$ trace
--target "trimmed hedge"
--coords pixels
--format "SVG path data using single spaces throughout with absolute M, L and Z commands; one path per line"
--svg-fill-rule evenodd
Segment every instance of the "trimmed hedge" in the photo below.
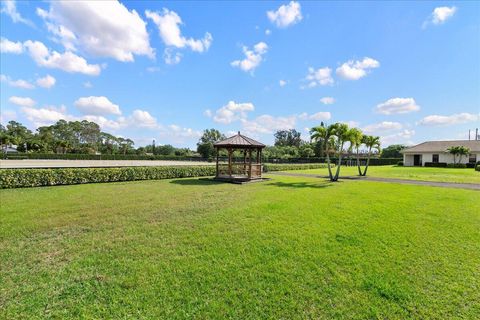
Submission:
M 425 167 L 447 167 L 447 163 L 443 162 L 433 163 L 435 162 L 425 162 Z
M 302 164 L 274 164 L 266 163 L 268 164 L 264 164 L 264 172 L 275 171 L 299 170 L 312 169 L 326 168 L 328 164 L 324 163 L 320 163 Z M 332 167 L 336 166 L 332 164 Z
M 146 167 L 122 167 L 76 168 L 61 168 L 39 169 L 34 168 L 26 169 L 0 169 L 0 188 L 4 189 L 11 188 L 33 187 L 63 185 L 94 183 L 117 182 L 126 181 L 167 179 L 206 176 L 215 176 L 216 166 L 211 166 L 168 166 Z M 264 164 L 264 172 L 270 171 L 293 170 L 308 169 L 325 168 L 327 164 Z
M 446 166 L 449 168 L 465 168 L 467 167 L 466 164 L 460 163 L 455 164 L 451 163 L 450 163 Z
M 0 188 L 4 189 L 9 188 L 34 187 L 45 186 L 108 182 L 166 179 L 215 175 L 215 166 L 160 166 L 158 167 L 128 167 L 106 168 L 63 168 L 41 169 L 0 169 Z
M 480 171 L 480 164 L 477 164 L 475 168 L 476 171 Z

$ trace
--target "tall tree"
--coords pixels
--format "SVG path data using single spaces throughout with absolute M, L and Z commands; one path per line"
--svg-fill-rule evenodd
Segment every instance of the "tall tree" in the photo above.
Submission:
M 359 150 L 363 142 L 363 134 L 361 130 L 357 128 L 351 128 L 350 131 L 350 136 L 349 140 L 350 144 L 350 151 L 355 150 L 356 156 L 356 160 L 358 172 L 359 175 L 362 175 L 362 172 L 360 163 L 360 159 Z
M 372 149 L 375 149 L 380 152 L 380 137 L 376 136 L 372 136 L 366 135 L 363 138 L 363 144 L 367 147 L 368 151 L 368 156 L 365 168 L 362 174 L 360 175 L 365 176 L 366 176 L 370 161 L 372 153 Z
M 318 141 L 319 140 L 323 141 L 324 151 L 326 155 L 327 165 L 329 176 L 329 180 L 334 181 L 331 167 L 330 154 L 330 145 L 333 141 L 331 139 L 334 133 L 333 131 L 333 127 L 331 126 L 326 127 L 323 123 L 320 126 L 314 127 L 310 130 L 311 135 L 311 139 L 314 141 Z
M 215 150 L 213 144 L 218 141 L 225 139 L 225 136 L 219 131 L 215 129 L 205 129 L 197 144 L 197 152 L 201 154 L 203 158 L 209 158 L 215 155 Z
M 302 143 L 301 137 L 301 133 L 294 129 L 289 129 L 291 130 L 281 130 L 277 131 L 274 135 L 275 139 L 275 146 L 290 146 L 299 148 Z
M 401 158 L 402 156 L 403 155 L 399 152 L 402 150 L 406 148 L 406 146 L 405 145 L 397 144 L 393 144 L 395 145 L 391 145 L 383 149 L 382 150 L 380 157 L 383 158 Z
M 449 153 L 453 154 L 454 158 L 454 164 L 461 163 L 461 160 L 464 155 L 466 156 L 470 153 L 470 149 L 466 147 L 462 146 L 454 146 L 447 149 L 449 152 Z M 459 156 L 458 161 L 457 163 L 456 159 L 456 156 Z

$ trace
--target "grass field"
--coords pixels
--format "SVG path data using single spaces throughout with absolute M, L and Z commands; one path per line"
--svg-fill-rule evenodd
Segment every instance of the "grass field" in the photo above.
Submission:
M 478 191 L 359 181 L 346 181 L 332 184 L 320 179 L 275 176 L 272 181 L 246 185 L 221 184 L 195 179 L 184 179 L 0 190 L 0 319 L 75 318 L 148 319 L 307 319 L 426 318 L 446 319 L 451 318 L 476 319 L 480 318 L 480 204 Z
M 368 176 L 379 177 L 402 179 L 432 181 L 462 183 L 480 183 L 480 172 L 470 168 L 463 169 L 455 168 L 443 168 L 421 167 L 382 166 L 369 166 L 367 173 Z M 341 166 L 341 176 L 353 176 L 358 175 L 357 167 L 349 167 Z M 328 169 L 312 169 L 310 170 L 296 170 L 295 173 L 305 173 L 323 175 L 328 176 Z

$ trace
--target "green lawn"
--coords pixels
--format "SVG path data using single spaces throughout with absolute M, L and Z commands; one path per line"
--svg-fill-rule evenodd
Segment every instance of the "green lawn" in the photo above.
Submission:
M 345 181 L 332 184 L 320 179 L 275 176 L 268 182 L 245 185 L 220 184 L 194 179 L 184 179 L 0 190 L 0 319 L 79 318 L 144 319 L 333 319 L 399 319 L 414 318 L 421 319 L 480 319 L 480 193 L 476 191 L 361 181 Z
M 463 169 L 455 168 L 443 168 L 421 167 L 380 166 L 369 166 L 367 173 L 367 176 L 403 179 L 446 182 L 463 183 L 480 183 L 480 172 L 470 168 Z M 358 175 L 357 167 L 349 167 L 341 166 L 341 176 L 353 176 Z M 309 170 L 296 170 L 291 172 L 300 173 L 305 173 L 323 175 L 328 176 L 328 169 L 311 169 Z

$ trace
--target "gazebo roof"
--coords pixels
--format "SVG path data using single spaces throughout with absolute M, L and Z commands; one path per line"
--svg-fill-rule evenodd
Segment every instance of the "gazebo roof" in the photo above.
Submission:
M 256 148 L 263 148 L 266 146 L 265 145 L 255 140 L 240 134 L 240 130 L 237 135 L 233 136 L 221 141 L 214 143 L 215 148 L 216 147 L 238 147 L 249 148 L 247 147 Z

